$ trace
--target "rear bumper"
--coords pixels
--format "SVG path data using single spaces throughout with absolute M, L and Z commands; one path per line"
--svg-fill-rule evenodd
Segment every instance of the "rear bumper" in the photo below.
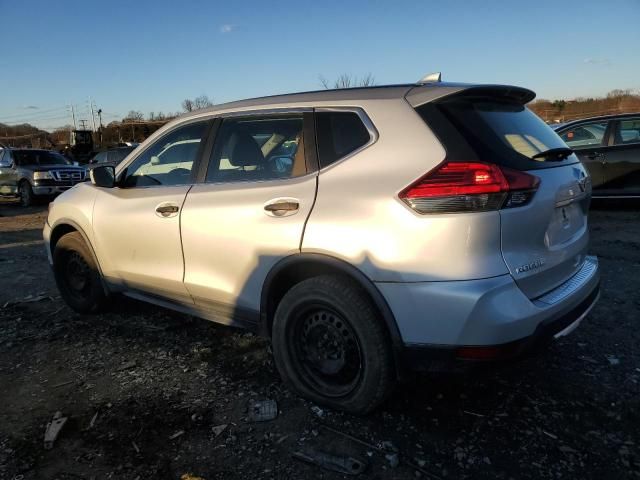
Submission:
M 454 282 L 382 283 L 377 284 L 393 312 L 404 343 L 403 355 L 409 368 L 423 371 L 427 365 L 431 369 L 434 364 L 459 359 L 493 360 L 518 356 L 551 339 L 556 335 L 576 326 L 594 305 L 599 294 L 599 273 L 597 257 L 587 257 L 583 266 L 574 276 L 553 290 L 536 299 L 527 298 L 509 275 L 480 280 Z

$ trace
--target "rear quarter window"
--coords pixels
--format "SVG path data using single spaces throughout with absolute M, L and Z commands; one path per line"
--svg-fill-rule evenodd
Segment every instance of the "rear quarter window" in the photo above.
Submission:
M 367 144 L 371 139 L 371 135 L 358 114 L 354 112 L 316 112 L 315 116 L 316 120 L 316 134 L 320 168 L 326 167 Z

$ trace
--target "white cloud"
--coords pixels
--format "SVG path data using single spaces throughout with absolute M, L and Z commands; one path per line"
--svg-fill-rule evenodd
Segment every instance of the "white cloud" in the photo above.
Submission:
M 230 24 L 225 24 L 220 26 L 220 33 L 225 34 L 232 32 L 236 27 L 236 25 Z
M 583 62 L 586 64 L 596 65 L 609 66 L 611 65 L 611 62 L 609 58 L 593 58 L 589 57 L 584 59 Z

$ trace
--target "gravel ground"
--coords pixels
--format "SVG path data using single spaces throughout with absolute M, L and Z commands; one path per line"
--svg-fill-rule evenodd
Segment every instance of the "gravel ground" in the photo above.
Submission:
M 638 204 L 596 204 L 591 214 L 592 252 L 601 258 L 602 299 L 579 329 L 550 347 L 544 354 L 500 370 L 462 377 L 418 377 L 402 386 L 382 409 L 365 419 L 319 409 L 290 393 L 278 380 L 267 342 L 256 336 L 132 301 L 118 301 L 108 314 L 81 316 L 68 309 L 58 296 L 40 239 L 46 207 L 24 209 L 3 201 L 0 210 L 0 479 L 116 479 L 243 478 L 344 478 L 338 474 L 292 459 L 292 452 L 319 449 L 360 459 L 368 464 L 362 478 L 386 479 L 423 478 L 523 479 L 560 478 L 640 478 L 639 388 L 640 364 L 638 323 L 640 319 L 640 218 Z M 255 400 L 276 399 L 280 413 L 275 420 L 253 423 L 248 420 L 248 406 Z M 43 449 L 44 429 L 57 410 L 69 418 L 52 450 Z M 398 448 L 400 465 L 393 467 L 393 454 L 388 459 L 372 447 Z M 364 440 L 373 446 L 366 446 L 325 428 L 324 424 Z

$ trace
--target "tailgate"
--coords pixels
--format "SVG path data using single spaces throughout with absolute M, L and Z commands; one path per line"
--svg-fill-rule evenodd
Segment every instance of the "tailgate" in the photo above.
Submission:
M 501 210 L 501 239 L 503 256 L 506 264 L 519 287 L 530 298 L 536 298 L 564 282 L 578 271 L 584 262 L 588 246 L 587 218 L 590 199 L 591 185 L 585 169 L 580 163 L 530 172 L 540 178 L 540 185 L 531 203 L 523 208 Z

